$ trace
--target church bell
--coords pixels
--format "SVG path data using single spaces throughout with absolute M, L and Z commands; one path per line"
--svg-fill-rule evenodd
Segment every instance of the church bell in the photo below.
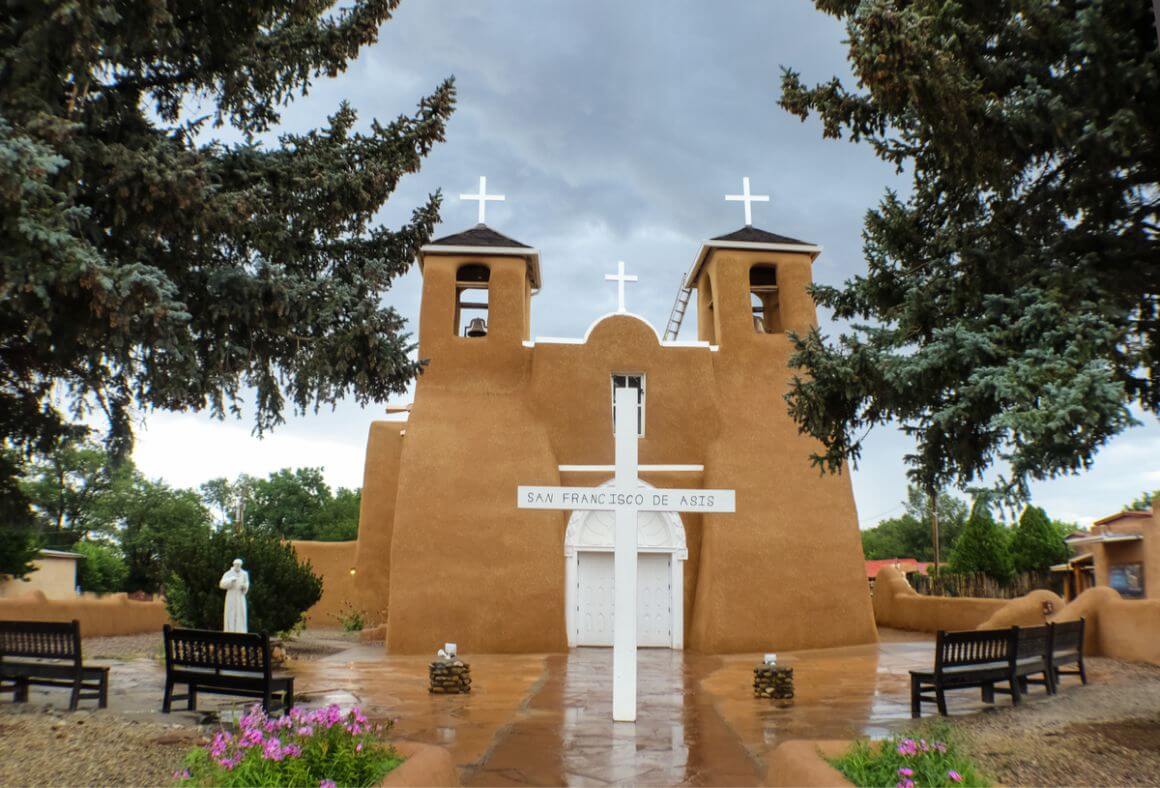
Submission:
M 484 319 L 476 317 L 470 320 L 465 332 L 466 336 L 475 338 L 487 336 L 487 326 Z

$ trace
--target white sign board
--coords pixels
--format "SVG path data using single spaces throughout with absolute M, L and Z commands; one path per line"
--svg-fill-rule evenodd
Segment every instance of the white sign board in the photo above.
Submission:
M 718 512 L 730 513 L 735 511 L 735 491 L 707 489 L 669 489 L 637 488 L 633 489 L 578 487 L 518 486 L 517 508 L 561 510 L 565 509 L 614 511 L 618 510 L 641 511 Z

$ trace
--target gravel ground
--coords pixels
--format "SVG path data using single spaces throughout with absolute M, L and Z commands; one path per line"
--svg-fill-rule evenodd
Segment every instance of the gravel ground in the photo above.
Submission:
M 203 739 L 200 730 L 194 727 L 128 720 L 120 716 L 83 711 L 61 714 L 33 707 L 15 710 L 7 703 L 0 716 L 0 786 L 162 786 L 173 784 L 172 773 L 181 766 L 188 751 Z
M 164 645 L 161 632 L 134 635 L 82 638 L 82 653 L 85 659 L 110 660 L 129 660 L 142 657 L 162 659 L 164 655 Z
M 1042 687 L 1032 687 L 1032 701 L 1017 709 L 1002 705 L 1005 699 L 1000 696 L 995 711 L 953 719 L 953 727 L 964 736 L 964 745 L 985 772 L 1004 785 L 1160 786 L 1160 667 L 1130 664 L 1092 657 L 1087 661 L 1089 684 L 1081 687 L 1075 677 L 1066 677 L 1058 695 L 1041 701 Z

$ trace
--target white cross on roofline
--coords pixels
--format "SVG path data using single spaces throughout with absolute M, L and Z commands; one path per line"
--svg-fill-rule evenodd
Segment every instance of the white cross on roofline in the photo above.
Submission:
M 519 486 L 517 492 L 517 508 L 564 510 L 610 510 L 615 511 L 614 562 L 613 655 L 613 721 L 632 722 L 636 720 L 637 678 L 637 599 L 638 511 L 700 512 L 735 512 L 735 491 L 698 489 L 652 489 L 639 487 L 637 416 L 637 390 L 626 387 L 615 389 L 615 463 L 614 486 L 610 488 L 533 486 Z
M 639 278 L 635 275 L 625 275 L 625 261 L 618 261 L 618 274 L 606 274 L 604 278 L 608 281 L 616 281 L 618 285 L 618 313 L 626 313 L 625 296 L 625 282 L 637 282 Z
M 744 203 L 745 226 L 752 226 L 752 208 L 751 204 L 754 202 L 769 202 L 770 198 L 769 195 L 751 195 L 750 190 L 750 181 L 749 177 L 743 177 L 743 193 L 739 195 L 725 195 L 725 201 L 739 201 Z
M 486 192 L 486 176 L 480 176 L 479 181 L 479 194 L 460 194 L 460 200 L 478 201 L 478 221 L 481 225 L 485 223 L 486 204 L 489 201 L 505 201 L 505 195 L 488 195 Z

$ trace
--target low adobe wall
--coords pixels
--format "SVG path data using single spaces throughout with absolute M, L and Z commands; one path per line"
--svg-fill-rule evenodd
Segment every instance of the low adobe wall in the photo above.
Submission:
M 163 625 L 171 622 L 162 600 L 146 601 L 131 600 L 123 593 L 106 595 L 100 598 L 48 599 L 42 591 L 33 591 L 21 597 L 0 599 L 0 619 L 24 621 L 79 621 L 82 637 L 126 635 L 156 632 L 159 636 Z
M 875 619 L 878 626 L 925 632 L 936 632 L 940 629 L 951 630 L 975 629 L 1005 605 L 1009 600 L 938 597 L 920 595 L 909 585 L 902 574 L 894 567 L 884 567 L 879 570 L 875 585 L 873 604 Z
M 1044 623 L 1043 602 L 1050 601 L 1056 611 L 1046 620 L 1056 622 L 1085 619 L 1085 653 L 1132 661 L 1160 664 L 1160 600 L 1126 600 L 1109 587 L 1090 588 L 1066 606 L 1061 598 L 1049 591 L 1038 590 L 1018 599 L 1010 600 L 928 597 L 917 594 L 895 569 L 887 567 L 879 571 L 873 602 L 878 625 L 927 632 L 940 630 L 983 629 L 1038 625 Z
M 356 598 L 355 577 L 351 572 L 355 566 L 355 559 L 358 541 L 335 542 L 331 541 L 291 541 L 292 546 L 299 557 L 310 562 L 313 570 L 323 581 L 322 597 L 306 614 L 305 620 L 308 627 L 323 628 L 341 628 L 339 616 L 344 610 L 348 601 L 355 610 L 360 607 Z

